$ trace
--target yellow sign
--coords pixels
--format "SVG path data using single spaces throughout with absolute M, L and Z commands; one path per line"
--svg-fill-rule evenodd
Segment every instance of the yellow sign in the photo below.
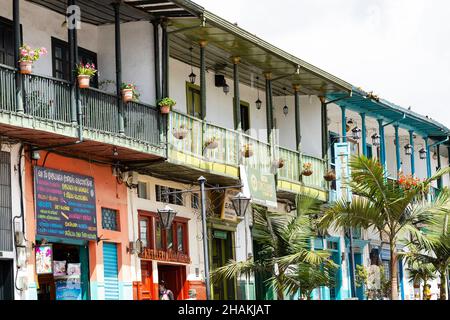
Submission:
M 232 203 L 232 199 L 241 191 L 233 189 L 228 189 L 225 191 L 225 195 L 221 213 L 221 219 L 224 220 L 236 222 L 237 220 L 237 216 Z

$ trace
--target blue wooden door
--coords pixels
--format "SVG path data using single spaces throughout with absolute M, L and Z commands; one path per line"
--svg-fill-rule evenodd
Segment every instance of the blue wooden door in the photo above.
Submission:
M 119 291 L 118 268 L 118 264 L 117 245 L 112 243 L 108 243 L 104 242 L 103 245 L 104 274 L 105 300 L 119 300 Z

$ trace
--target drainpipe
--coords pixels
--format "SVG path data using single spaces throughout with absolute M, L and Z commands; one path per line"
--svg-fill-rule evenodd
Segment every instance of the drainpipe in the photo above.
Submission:
M 242 130 L 242 123 L 240 107 L 240 101 L 239 80 L 239 69 L 240 57 L 235 56 L 237 57 L 232 57 L 233 66 L 233 70 L 234 92 L 234 112 L 235 126 L 235 130 L 240 131 Z
M 78 139 L 77 143 L 82 142 L 83 142 L 83 128 L 82 126 L 83 116 L 81 104 L 80 93 L 80 89 L 76 84 L 75 87 L 75 91 L 76 107 L 78 126 Z M 76 65 L 79 62 L 78 45 L 78 38 L 77 29 L 76 27 L 72 30 L 73 40 L 73 57 Z M 72 0 L 72 4 L 76 6 L 76 0 Z
M 321 134 L 322 142 L 322 158 L 325 159 L 328 157 L 329 141 L 328 121 L 327 110 L 327 105 L 326 101 L 324 97 L 320 97 L 321 105 L 321 122 L 322 130 Z
M 362 126 L 362 149 L 363 155 L 367 157 L 367 149 L 366 124 L 366 114 L 364 113 L 360 113 Z
M 78 123 L 77 118 L 77 106 L 76 89 L 76 85 L 75 76 L 74 72 L 76 64 L 75 57 L 75 52 L 74 31 L 68 24 L 68 31 L 69 53 L 69 66 L 70 70 L 69 74 L 70 90 L 70 99 L 71 121 L 74 126 Z M 68 0 L 68 6 L 74 5 L 74 0 Z
M 347 120 L 346 119 L 346 108 L 345 106 L 341 106 L 341 121 L 342 131 L 342 135 L 341 139 L 343 143 L 347 142 L 347 138 L 346 136 L 347 132 L 346 125 Z
M 14 58 L 16 69 L 15 78 L 16 90 L 15 94 L 16 106 L 16 111 L 20 113 L 24 113 L 23 96 L 23 79 L 22 75 L 19 71 L 20 66 L 19 63 L 19 48 L 21 45 L 20 19 L 20 0 L 13 0 L 13 12 L 14 34 Z
M 167 27 L 168 23 L 167 20 L 163 20 L 161 24 L 162 28 L 162 39 L 163 61 L 163 69 L 163 84 L 162 91 L 163 97 L 168 97 L 169 95 L 169 41 L 169 36 L 167 31 Z
M 270 72 L 265 72 L 264 74 L 266 81 L 266 115 L 267 135 L 267 139 L 270 146 L 271 153 L 273 154 L 272 146 L 274 141 L 273 140 L 273 111 L 272 90 L 272 73 Z
M 201 98 L 200 96 L 201 107 L 202 129 L 202 145 L 203 147 L 205 142 L 206 124 L 206 69 L 206 47 L 208 43 L 206 40 L 199 41 L 200 51 L 200 92 Z
M 123 106 L 123 102 L 121 98 L 122 71 L 121 48 L 121 43 L 120 8 L 120 1 L 112 4 L 114 9 L 115 17 L 115 55 L 116 77 L 116 94 L 118 114 L 118 119 L 119 133 L 124 135 L 125 131 L 124 127 Z
M 155 78 L 155 91 L 156 101 L 155 105 L 158 105 L 157 104 L 162 97 L 161 96 L 161 75 L 160 54 L 160 48 L 159 31 L 159 27 L 160 23 L 159 20 L 153 20 L 152 22 L 154 34 L 154 56 Z
M 409 131 L 410 143 L 410 144 L 412 148 L 412 152 L 410 157 L 411 167 L 411 175 L 414 176 L 415 176 L 415 154 L 414 137 L 414 132 L 415 131 L 411 130 Z

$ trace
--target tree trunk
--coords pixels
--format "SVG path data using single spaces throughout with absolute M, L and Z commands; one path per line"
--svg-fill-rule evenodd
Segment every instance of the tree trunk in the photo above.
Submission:
M 423 297 L 422 295 L 422 300 L 426 300 L 427 296 L 426 298 L 426 288 L 428 284 L 426 280 L 424 280 L 422 293 Z
M 447 300 L 447 284 L 446 269 L 442 269 L 440 273 L 440 300 Z
M 390 269 L 391 291 L 391 300 L 397 300 L 399 299 L 398 294 L 398 267 L 396 249 L 395 243 L 393 239 L 390 239 L 390 254 L 391 258 L 390 263 Z

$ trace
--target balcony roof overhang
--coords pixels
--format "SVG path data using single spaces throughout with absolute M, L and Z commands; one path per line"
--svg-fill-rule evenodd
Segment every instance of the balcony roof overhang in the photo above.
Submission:
M 385 123 L 392 122 L 393 120 L 393 124 L 398 123 L 399 127 L 410 130 L 423 137 L 427 137 L 438 140 L 446 137 L 450 135 L 450 129 L 436 121 L 407 109 L 404 108 L 383 99 L 376 99 L 370 98 L 368 93 L 358 88 L 353 88 L 351 98 L 341 93 L 332 93 L 327 95 L 327 99 L 330 101 L 337 99 L 342 99 L 335 102 L 337 105 L 346 107 L 350 110 L 361 113 L 366 113 L 366 115 L 377 119 L 383 119 Z M 403 119 L 403 114 L 406 117 Z

